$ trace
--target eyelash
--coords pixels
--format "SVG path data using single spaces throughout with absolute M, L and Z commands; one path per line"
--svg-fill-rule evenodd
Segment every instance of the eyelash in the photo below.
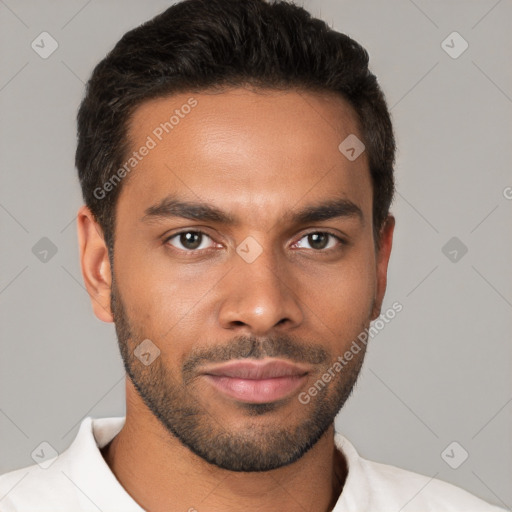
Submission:
M 302 235 L 299 241 L 308 236 L 314 234 L 325 234 L 330 236 L 337 240 L 339 244 L 337 247 L 332 247 L 328 249 L 309 249 L 319 254 L 329 254 L 334 251 L 338 250 L 343 246 L 349 245 L 346 241 L 340 237 L 328 231 L 312 231 Z M 199 230 L 186 229 L 171 235 L 163 240 L 164 245 L 170 245 L 169 241 L 186 233 L 193 233 L 202 235 L 207 237 L 214 241 L 212 237 L 203 231 Z M 202 253 L 206 253 L 216 249 L 215 248 L 199 249 L 189 249 L 191 250 L 177 248 L 171 245 L 172 249 L 193 256 Z

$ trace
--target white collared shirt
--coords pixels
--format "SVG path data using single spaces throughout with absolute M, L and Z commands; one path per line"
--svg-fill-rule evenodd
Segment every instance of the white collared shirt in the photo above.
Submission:
M 16 470 L 0 476 L 0 512 L 145 512 L 121 485 L 103 458 L 100 449 L 111 441 L 124 425 L 125 417 L 93 419 L 87 416 L 81 423 L 78 434 L 70 446 L 59 455 L 42 463 Z M 504 510 L 489 504 L 461 489 L 445 482 L 398 468 L 363 459 L 348 440 L 340 434 L 335 433 L 335 444 L 345 457 L 348 465 L 348 475 L 342 492 L 332 512 L 499 512 Z

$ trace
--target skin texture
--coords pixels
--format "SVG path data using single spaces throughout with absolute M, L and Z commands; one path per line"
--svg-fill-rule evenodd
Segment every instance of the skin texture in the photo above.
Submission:
M 82 273 L 96 316 L 105 323 L 115 321 L 121 351 L 128 374 L 126 381 L 127 417 L 125 427 L 101 453 L 126 491 L 144 508 L 151 511 L 206 510 L 328 511 L 335 505 L 346 477 L 346 463 L 333 446 L 333 418 L 352 390 L 364 357 L 363 350 L 306 406 L 298 400 L 298 394 L 309 389 L 381 311 L 394 226 L 391 215 L 380 234 L 380 250 L 375 249 L 372 219 L 372 185 L 365 153 L 351 163 L 337 148 L 350 133 L 361 137 L 353 109 L 338 96 L 302 91 L 255 91 L 239 88 L 219 93 L 187 93 L 145 102 L 133 113 L 128 137 L 134 150 L 140 147 L 160 124 L 193 97 L 198 103 L 143 159 L 124 181 L 118 202 L 113 270 L 99 226 L 86 206 L 79 210 L 78 225 Z M 308 370 L 302 387 L 278 402 L 254 406 L 223 395 L 200 373 L 209 363 L 242 358 L 286 360 L 303 364 Z M 183 200 L 210 204 L 237 218 L 236 224 L 173 217 L 144 219 L 146 211 L 171 194 Z M 342 198 L 356 204 L 362 214 L 304 223 L 289 222 L 286 217 L 311 204 Z M 146 338 L 161 350 L 159 356 L 147 367 L 132 352 Z M 236 250 L 250 236 L 259 244 L 261 254 L 249 264 Z M 205 232 L 194 250 L 176 232 Z M 326 232 L 342 238 L 345 244 L 330 236 L 316 242 L 309 236 Z M 238 463 L 253 467 L 234 467 Z

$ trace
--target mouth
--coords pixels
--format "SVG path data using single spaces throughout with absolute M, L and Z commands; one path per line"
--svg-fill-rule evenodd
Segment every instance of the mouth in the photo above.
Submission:
M 203 376 L 216 390 L 229 397 L 241 402 L 250 403 L 269 403 L 286 398 L 298 390 L 304 383 L 309 372 L 307 367 L 282 360 L 244 361 L 237 360 L 221 365 L 208 368 L 203 372 Z

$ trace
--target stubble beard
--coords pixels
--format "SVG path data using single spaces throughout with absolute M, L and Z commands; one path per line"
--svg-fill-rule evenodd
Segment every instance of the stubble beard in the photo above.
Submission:
M 337 414 L 351 394 L 360 372 L 364 357 L 364 350 L 357 354 L 329 384 L 318 390 L 318 394 L 307 404 L 300 403 L 296 395 L 286 400 L 264 404 L 238 403 L 236 409 L 244 418 L 243 427 L 234 429 L 222 424 L 222 419 L 215 415 L 194 391 L 194 370 L 203 360 L 215 358 L 215 362 L 246 358 L 283 357 L 294 361 L 309 362 L 319 368 L 318 377 L 328 368 L 334 359 L 319 345 L 300 344 L 285 334 L 263 340 L 250 337 L 237 337 L 229 345 L 204 351 L 196 351 L 183 363 L 181 375 L 175 375 L 165 367 L 161 355 L 146 367 L 134 354 L 134 349 L 146 338 L 137 327 L 131 323 L 113 277 L 111 304 L 119 346 L 125 370 L 144 403 L 170 434 L 206 462 L 227 470 L 241 472 L 257 472 L 273 470 L 294 463 L 319 441 L 333 423 Z M 283 416 L 280 412 L 290 400 L 297 403 L 290 414 Z M 298 422 L 293 419 L 298 407 L 303 419 Z M 269 417 L 269 421 L 260 421 L 265 415 Z

